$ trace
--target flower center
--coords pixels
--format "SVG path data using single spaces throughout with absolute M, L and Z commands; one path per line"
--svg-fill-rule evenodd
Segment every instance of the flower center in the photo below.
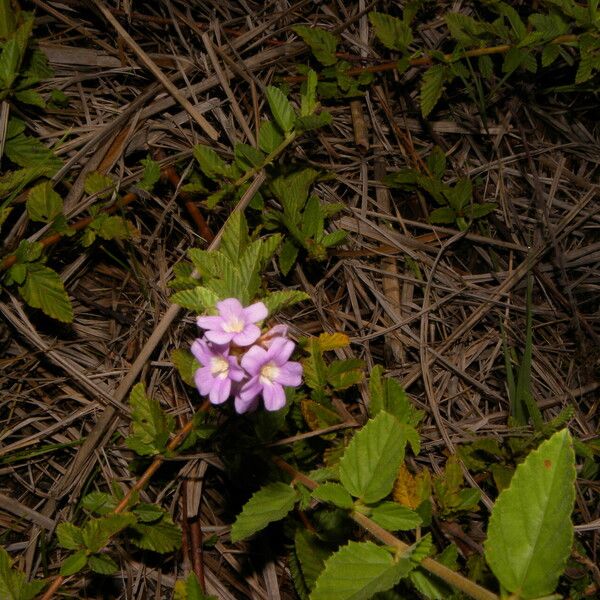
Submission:
M 218 377 L 223 379 L 227 377 L 229 370 L 229 363 L 224 357 L 220 356 L 214 356 L 211 361 L 211 373 L 214 377 Z
M 238 317 L 231 317 L 229 321 L 225 322 L 223 326 L 223 330 L 228 333 L 239 333 L 243 331 L 245 327 L 245 322 Z
M 279 367 L 272 363 L 268 363 L 261 368 L 260 375 L 260 380 L 263 384 L 267 383 L 271 383 L 275 380 L 279 373 Z

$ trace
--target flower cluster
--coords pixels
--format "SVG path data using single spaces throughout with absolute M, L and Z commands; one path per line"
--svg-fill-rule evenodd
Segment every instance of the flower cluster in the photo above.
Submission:
M 204 330 L 204 337 L 194 340 L 191 350 L 201 366 L 195 373 L 195 383 L 201 395 L 208 396 L 211 403 L 220 405 L 233 395 L 237 413 L 243 413 L 257 409 L 261 394 L 266 409 L 272 411 L 281 409 L 285 404 L 284 386 L 297 386 L 301 383 L 302 365 L 289 359 L 296 345 L 287 337 L 287 326 L 277 325 L 263 334 L 257 323 L 266 319 L 268 312 L 266 307 L 261 301 L 244 308 L 236 298 L 230 298 L 217 303 L 218 316 L 198 316 L 197 325 Z

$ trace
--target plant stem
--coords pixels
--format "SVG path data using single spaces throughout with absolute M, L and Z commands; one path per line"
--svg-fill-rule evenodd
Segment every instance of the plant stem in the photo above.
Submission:
M 425 569 L 459 590 L 476 600 L 500 600 L 497 595 L 431 558 L 426 558 L 419 564 Z M 393 547 L 403 552 L 407 551 L 410 547 L 366 516 L 358 512 L 352 511 L 350 515 L 352 519 L 385 545 Z M 277 456 L 272 456 L 273 463 L 312 491 L 319 485 L 305 475 L 296 470 L 293 466 Z

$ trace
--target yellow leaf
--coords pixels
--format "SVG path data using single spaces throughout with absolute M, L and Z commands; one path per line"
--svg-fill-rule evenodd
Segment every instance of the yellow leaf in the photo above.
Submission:
M 408 469 L 404 462 L 400 467 L 393 491 L 393 499 L 400 504 L 414 510 L 425 500 L 431 495 L 431 480 L 429 471 L 425 469 L 421 471 L 415 476 Z
M 319 347 L 322 352 L 328 351 L 348 346 L 350 342 L 349 337 L 345 334 L 338 332 L 334 333 L 322 333 L 319 337 Z

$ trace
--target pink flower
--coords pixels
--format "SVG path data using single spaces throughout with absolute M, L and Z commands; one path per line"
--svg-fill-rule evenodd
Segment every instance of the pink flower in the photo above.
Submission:
M 245 373 L 239 366 L 235 357 L 229 355 L 229 347 L 210 346 L 204 340 L 198 339 L 192 343 L 191 351 L 202 366 L 196 372 L 194 376 L 195 382 L 200 394 L 204 396 L 208 395 L 211 404 L 220 404 L 226 401 L 230 396 L 233 382 L 240 382 L 244 379 Z
M 220 316 L 206 316 L 198 317 L 197 322 L 200 327 L 206 330 L 205 335 L 206 339 L 216 344 L 224 345 L 232 342 L 236 345 L 242 347 L 251 345 L 261 336 L 261 330 L 255 323 L 261 321 L 267 317 L 269 311 L 261 301 L 244 308 L 236 298 L 230 298 L 219 302 L 216 305 Z
M 271 342 L 267 350 L 259 346 L 252 346 L 241 359 L 241 366 L 246 371 L 250 378 L 240 389 L 235 398 L 235 407 L 238 414 L 256 408 L 261 392 L 266 410 L 275 411 L 281 409 L 285 404 L 285 394 L 283 386 L 297 386 L 301 384 L 302 368 L 301 363 L 288 361 L 295 347 L 294 342 L 282 337 L 275 337 Z

